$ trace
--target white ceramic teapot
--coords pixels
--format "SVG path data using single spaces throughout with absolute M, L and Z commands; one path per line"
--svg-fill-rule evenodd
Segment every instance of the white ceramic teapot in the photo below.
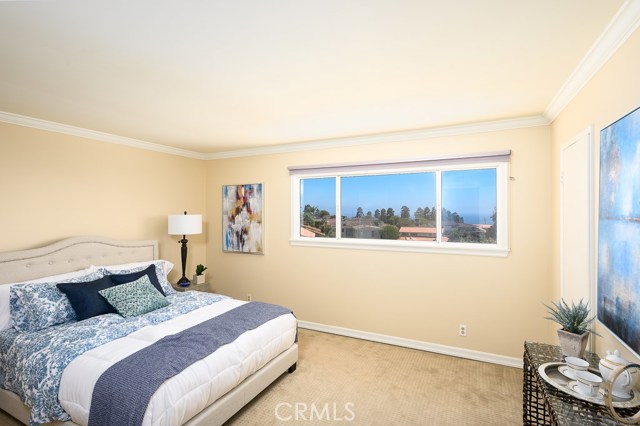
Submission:
M 640 377 L 640 369 L 633 367 L 627 369 L 621 374 L 618 376 L 612 388 L 612 394 L 617 397 L 626 399 L 632 397 L 631 392 Z M 614 370 L 620 367 L 630 364 L 630 362 L 621 357 L 620 353 L 617 349 L 612 352 L 607 350 L 607 356 L 599 361 L 599 370 L 604 380 L 609 381 Z

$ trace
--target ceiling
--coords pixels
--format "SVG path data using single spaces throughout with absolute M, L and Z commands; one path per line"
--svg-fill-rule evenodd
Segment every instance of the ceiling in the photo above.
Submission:
M 515 118 L 544 116 L 550 121 L 567 83 L 624 3 L 620 0 L 239 0 L 150 0 L 72 1 L 0 1 L 0 111 L 198 153 L 218 153 L 300 142 L 324 140 Z

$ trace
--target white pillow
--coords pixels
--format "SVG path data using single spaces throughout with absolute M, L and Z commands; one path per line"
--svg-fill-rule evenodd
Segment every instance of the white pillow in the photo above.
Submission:
M 97 267 L 91 266 L 88 268 L 63 274 L 62 274 L 35 279 L 16 283 L 4 284 L 0 285 L 0 332 L 5 330 L 11 327 L 10 304 L 10 289 L 12 285 L 44 283 L 49 282 L 63 282 L 72 279 L 82 277 L 97 271 Z
M 134 269 L 138 269 L 140 270 L 145 268 L 152 264 L 158 263 L 162 265 L 164 272 L 164 276 L 166 279 L 168 275 L 175 265 L 169 261 L 160 259 L 159 260 L 155 260 L 140 262 L 136 262 L 125 264 L 116 265 L 100 266 L 91 266 L 97 268 L 102 268 L 110 272 L 119 272 L 125 270 Z

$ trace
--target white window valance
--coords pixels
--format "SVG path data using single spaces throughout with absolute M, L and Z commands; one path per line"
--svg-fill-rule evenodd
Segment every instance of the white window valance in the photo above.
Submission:
M 341 163 L 314 165 L 290 166 L 288 168 L 290 175 L 300 175 L 340 173 L 348 173 L 375 169 L 379 171 L 398 169 L 399 168 L 406 169 L 431 167 L 445 165 L 486 163 L 487 162 L 508 162 L 511 154 L 511 150 L 498 151 L 481 153 L 442 156 L 423 158 L 360 162 Z

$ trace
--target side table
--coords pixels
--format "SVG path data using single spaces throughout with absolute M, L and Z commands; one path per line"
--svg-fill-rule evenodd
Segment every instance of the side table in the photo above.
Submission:
M 209 292 L 213 293 L 214 292 L 212 288 L 211 287 L 209 282 L 205 282 L 205 283 L 197 285 L 198 284 L 193 284 L 193 283 L 186 287 L 179 286 L 175 284 L 172 284 L 172 286 L 175 290 L 180 292 L 189 291 L 194 291 Z
M 563 358 L 559 346 L 537 343 L 525 342 L 523 360 L 523 426 L 531 425 L 592 426 L 604 425 L 609 426 L 625 426 L 612 418 L 605 406 L 590 403 L 573 397 L 555 388 L 542 379 L 538 372 L 539 365 L 549 362 L 561 362 Z M 587 352 L 584 358 L 589 362 L 591 367 L 598 369 L 599 358 L 595 353 Z M 638 409 L 617 409 L 617 412 L 626 417 L 633 415 Z

